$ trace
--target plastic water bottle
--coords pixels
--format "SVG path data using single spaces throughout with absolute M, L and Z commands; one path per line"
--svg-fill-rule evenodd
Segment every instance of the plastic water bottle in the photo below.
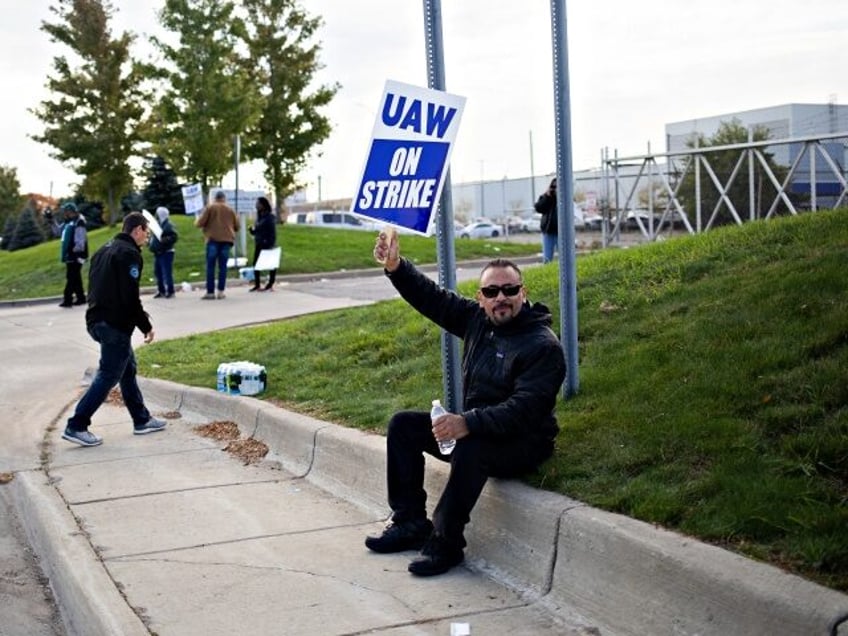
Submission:
M 432 422 L 442 415 L 448 414 L 447 412 L 441 404 L 439 399 L 437 399 L 432 401 L 432 406 L 430 414 Z M 451 439 L 449 440 L 443 440 L 438 442 L 440 452 L 444 455 L 448 455 L 453 451 L 456 444 L 455 440 Z

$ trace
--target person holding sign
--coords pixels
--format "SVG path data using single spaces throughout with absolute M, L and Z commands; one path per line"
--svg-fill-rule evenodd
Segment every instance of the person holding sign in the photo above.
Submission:
M 265 287 L 261 288 L 261 274 L 256 268 L 262 250 L 275 248 L 276 242 L 276 220 L 272 212 L 271 204 L 266 197 L 262 196 L 256 199 L 257 220 L 255 225 L 248 228 L 250 233 L 254 236 L 255 246 L 253 263 L 254 269 L 254 276 L 253 285 L 248 291 L 273 291 L 277 269 L 270 269 L 269 274 L 269 280 Z
M 463 339 L 463 403 L 461 413 L 449 413 L 433 420 L 427 411 L 404 411 L 394 414 L 388 425 L 387 440 L 388 503 L 392 511 L 391 521 L 379 536 L 369 536 L 364 543 L 373 552 L 390 553 L 421 548 L 421 556 L 408 565 L 410 573 L 420 576 L 440 575 L 463 561 L 464 528 L 488 477 L 514 478 L 537 469 L 552 454 L 558 427 L 553 409 L 566 374 L 564 351 L 552 328 L 552 316 L 545 305 L 528 302 L 520 269 L 510 260 L 496 259 L 483 266 L 475 301 L 440 287 L 401 256 L 396 232 L 380 232 L 373 254 L 402 298 L 417 311 L 453 335 Z M 449 478 L 434 511 L 432 522 L 427 518 L 424 484 L 424 453 L 451 464 Z M 438 441 L 456 439 L 455 450 L 448 456 L 440 454 Z
M 160 227 L 159 236 L 151 235 L 150 239 L 149 248 L 154 255 L 154 273 L 157 285 L 157 292 L 152 298 L 174 298 L 175 290 L 173 272 L 173 266 L 175 255 L 174 246 L 178 239 L 178 235 L 169 218 L 169 212 L 166 207 L 161 206 L 156 209 L 156 215 Z

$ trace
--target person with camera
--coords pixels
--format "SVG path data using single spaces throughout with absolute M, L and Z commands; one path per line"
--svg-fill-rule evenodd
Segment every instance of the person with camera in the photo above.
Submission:
M 557 180 L 555 177 L 550 183 L 548 188 L 538 199 L 534 206 L 537 213 L 541 214 L 540 225 L 542 237 L 543 263 L 550 263 L 553 259 L 554 253 L 557 249 L 558 237 L 558 223 L 557 200 L 556 192 L 557 188 Z
M 507 259 L 496 259 L 483 266 L 475 301 L 438 286 L 400 254 L 397 233 L 380 232 L 373 253 L 396 290 L 411 307 L 442 328 L 463 340 L 463 402 L 460 411 L 432 419 L 428 411 L 403 411 L 393 414 L 387 430 L 387 486 L 391 520 L 380 535 L 367 537 L 365 546 L 376 553 L 392 553 L 421 548 L 421 556 L 410 563 L 407 569 L 416 576 L 440 575 L 464 561 L 464 529 L 488 477 L 514 478 L 533 471 L 552 454 L 559 429 L 554 413 L 557 396 L 566 376 L 564 353 L 556 334 L 551 330 L 552 318 L 547 306 L 528 302 L 520 268 Z M 425 453 L 450 464 L 449 477 L 430 521 L 427 517 L 424 484 Z M 438 441 L 457 440 L 451 455 L 440 454 Z

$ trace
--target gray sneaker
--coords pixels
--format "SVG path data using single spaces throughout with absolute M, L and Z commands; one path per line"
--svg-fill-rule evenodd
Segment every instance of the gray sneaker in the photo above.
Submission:
M 215 294 L 213 293 L 206 293 L 205 295 L 200 298 L 203 300 L 211 300 L 215 299 Z
M 165 421 L 151 417 L 147 422 L 142 425 L 134 427 L 134 435 L 143 435 L 164 430 L 167 424 Z
M 222 291 L 218 291 L 217 294 L 217 299 L 223 299 L 226 297 L 224 292 Z
M 62 438 L 66 440 L 82 446 L 96 446 L 102 444 L 102 439 L 86 430 L 82 431 L 75 431 L 67 427 L 63 433 Z

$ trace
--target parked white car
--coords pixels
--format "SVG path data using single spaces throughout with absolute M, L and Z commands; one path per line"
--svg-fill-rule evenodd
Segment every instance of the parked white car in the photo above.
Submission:
M 461 238 L 491 238 L 505 235 L 503 226 L 487 221 L 478 221 L 470 224 L 464 227 L 459 234 Z
M 542 232 L 541 231 L 540 223 L 541 219 L 539 215 L 535 215 L 533 216 L 529 216 L 522 218 L 521 227 L 521 232 L 534 233 Z

